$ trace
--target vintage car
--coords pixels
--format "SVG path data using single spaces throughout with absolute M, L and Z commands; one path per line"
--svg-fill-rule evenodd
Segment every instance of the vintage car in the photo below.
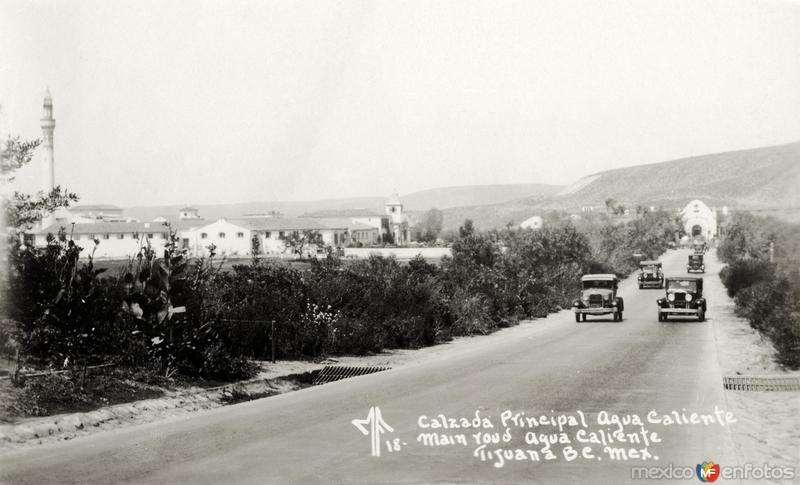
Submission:
M 639 289 L 648 288 L 663 288 L 664 280 L 664 276 L 662 270 L 662 263 L 659 261 L 652 261 L 646 260 L 639 263 L 640 272 L 638 276 L 638 283 Z
M 573 309 L 576 322 L 586 321 L 587 315 L 613 315 L 614 321 L 621 321 L 623 316 L 624 304 L 623 298 L 617 296 L 617 292 L 619 280 L 614 274 L 590 274 L 584 275 L 581 279 L 581 296 L 573 302 Z
M 691 316 L 697 316 L 700 322 L 705 321 L 706 313 L 707 303 L 703 296 L 703 279 L 699 277 L 671 277 L 666 279 L 665 286 L 666 296 L 658 300 L 658 317 L 659 321 L 666 321 L 670 315 Z
M 687 272 L 699 272 L 704 273 L 705 271 L 704 258 L 702 254 L 693 254 L 688 256 Z

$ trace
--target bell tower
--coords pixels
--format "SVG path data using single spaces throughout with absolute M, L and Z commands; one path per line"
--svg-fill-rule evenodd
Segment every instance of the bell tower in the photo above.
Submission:
M 395 190 L 385 204 L 385 213 L 388 217 L 389 221 L 389 229 L 393 237 L 395 244 L 400 245 L 408 242 L 408 236 L 404 224 L 403 203 Z
M 53 117 L 53 111 L 52 98 L 48 88 L 44 96 L 43 108 L 43 113 L 41 121 L 41 125 L 43 136 L 43 147 L 44 151 L 43 168 L 42 191 L 46 194 L 50 193 L 53 189 L 55 185 L 54 162 L 54 139 L 55 120 Z

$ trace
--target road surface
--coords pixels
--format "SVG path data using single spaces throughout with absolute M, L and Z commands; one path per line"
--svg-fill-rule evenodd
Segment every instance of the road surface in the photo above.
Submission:
M 504 432 L 499 420 L 503 411 L 525 412 L 527 416 L 575 415 L 582 410 L 590 431 L 605 427 L 595 424 L 601 412 L 646 416 L 654 409 L 659 415 L 674 411 L 713 413 L 715 408 L 727 410 L 714 340 L 714 313 L 703 324 L 691 319 L 658 323 L 655 301 L 663 290 L 638 290 L 632 277 L 620 285 L 626 308 L 623 322 L 590 317 L 586 323 L 576 323 L 570 311 L 528 323 L 506 334 L 477 338 L 462 349 L 419 364 L 197 414 L 190 417 L 111 431 L 0 455 L 0 482 L 18 484 L 72 483 L 476 483 L 638 483 L 631 478 L 631 465 L 692 467 L 709 460 L 729 466 L 742 460 L 734 454 L 729 425 L 644 425 L 650 431 L 657 431 L 660 443 L 649 443 L 649 459 L 614 460 L 595 444 L 589 456 L 566 462 L 562 445 L 553 445 L 555 460 L 504 462 L 502 468 L 475 455 L 477 445 L 426 446 L 417 440 L 421 432 L 433 431 L 470 436 L 474 431 Z M 496 425 L 495 429 L 432 430 L 420 428 L 420 416 L 474 417 L 477 411 Z M 365 418 L 372 407 L 379 407 L 384 422 L 393 429 L 380 437 L 381 456 L 371 456 L 373 442 L 350 421 Z M 686 250 L 669 251 L 662 259 L 666 275 L 685 275 Z M 525 431 L 514 428 L 511 442 L 488 446 L 485 451 L 499 448 L 541 450 L 525 442 Z M 717 262 L 710 261 L 705 286 L 720 285 Z M 576 440 L 573 427 L 568 435 L 577 451 L 583 448 Z M 397 443 L 399 450 L 389 451 L 386 442 Z

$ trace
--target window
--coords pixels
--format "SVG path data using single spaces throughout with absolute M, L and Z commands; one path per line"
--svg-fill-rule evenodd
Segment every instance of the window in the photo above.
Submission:
M 152 233 L 148 233 L 147 236 L 148 239 L 152 239 L 154 236 L 154 234 Z
M 265 233 L 265 238 L 269 238 L 271 237 L 271 233 L 272 232 L 268 231 L 266 232 Z
M 220 239 L 224 239 L 226 237 L 226 233 L 222 232 L 218 233 L 218 238 Z
M 140 236 L 138 232 L 134 232 L 133 234 L 133 238 L 135 239 L 139 239 Z
M 201 234 L 201 239 L 207 239 L 208 235 L 208 234 L 204 232 L 202 233 Z
M 104 234 L 103 237 L 103 239 L 107 239 L 106 240 L 110 239 L 110 235 L 108 234 Z
M 124 233 L 119 233 L 118 235 L 117 233 L 117 238 L 120 239 L 124 239 Z
M 242 232 L 237 232 L 237 238 L 242 238 L 244 237 L 244 233 Z
M 284 239 L 285 235 L 283 231 L 280 231 L 279 234 L 279 239 Z

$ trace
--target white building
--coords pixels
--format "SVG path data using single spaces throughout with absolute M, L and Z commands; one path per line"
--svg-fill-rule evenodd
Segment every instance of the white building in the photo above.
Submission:
M 179 210 L 179 216 L 181 220 L 190 219 L 200 219 L 199 213 L 198 209 L 190 206 L 186 206 Z
M 541 229 L 543 226 L 543 217 L 536 215 L 538 216 L 533 216 L 528 219 L 524 221 L 520 224 L 520 228 L 525 229 L 529 228 L 532 229 Z
M 396 245 L 403 245 L 410 242 L 410 231 L 408 218 L 403 212 L 403 203 L 395 191 L 385 204 L 385 214 L 389 216 L 389 230 L 393 238 Z
M 125 218 L 123 214 L 123 209 L 115 205 L 103 204 L 96 204 L 94 205 L 79 205 L 71 207 L 67 211 L 69 218 L 67 222 L 87 222 L 91 221 L 128 222 L 135 222 Z M 56 218 L 60 221 L 60 217 Z
M 346 219 L 282 218 L 270 217 L 252 218 L 222 219 L 214 221 L 193 218 L 173 220 L 169 226 L 158 222 L 119 222 L 99 221 L 69 224 L 57 222 L 32 234 L 34 246 L 42 247 L 47 244 L 47 234 L 57 234 L 63 227 L 68 239 L 72 239 L 83 248 L 82 257 L 94 256 L 99 259 L 125 259 L 133 257 L 148 244 L 160 254 L 168 240 L 170 229 L 177 234 L 179 247 L 187 250 L 189 255 L 194 257 L 207 256 L 212 245 L 216 255 L 230 257 L 245 257 L 251 255 L 255 247 L 254 239 L 258 241 L 256 254 L 279 257 L 296 257 L 287 246 L 286 240 L 293 233 L 301 234 L 310 231 L 318 233 L 324 246 L 341 247 L 358 241 L 367 246 L 379 241 L 379 230 L 375 227 Z M 304 248 L 305 256 L 315 254 L 318 248 L 314 243 Z
M 403 204 L 395 192 L 385 206 L 386 215 L 364 214 L 348 218 L 284 218 L 280 212 L 273 211 L 262 214 L 248 214 L 241 218 L 207 221 L 202 219 L 197 208 L 189 206 L 180 209 L 176 218 L 159 216 L 151 223 L 125 217 L 121 208 L 111 205 L 83 205 L 58 211 L 42 220 L 35 230 L 26 234 L 26 243 L 39 247 L 46 246 L 48 234 L 56 234 L 63 229 L 67 237 L 83 248 L 82 257 L 92 256 L 103 259 L 124 259 L 133 257 L 148 245 L 160 254 L 169 238 L 169 230 L 174 231 L 178 237 L 180 246 L 193 256 L 207 255 L 212 244 L 217 255 L 233 257 L 250 255 L 257 246 L 258 254 L 292 257 L 285 241 L 292 233 L 319 232 L 324 246 L 341 247 L 352 244 L 372 245 L 385 241 L 384 237 L 391 232 L 397 245 L 409 242 L 408 218 L 403 212 Z M 49 192 L 55 185 L 53 134 L 55 126 L 51 97 L 48 91 L 44 99 L 42 120 L 44 161 L 43 176 L 43 190 Z M 316 245 L 310 244 L 307 250 L 316 252 Z
M 716 237 L 718 229 L 717 224 L 717 213 L 715 209 L 709 208 L 706 204 L 699 200 L 693 200 L 687 204 L 685 208 L 680 211 L 681 216 L 684 223 L 684 228 L 687 235 L 691 238 L 700 236 L 708 240 Z

